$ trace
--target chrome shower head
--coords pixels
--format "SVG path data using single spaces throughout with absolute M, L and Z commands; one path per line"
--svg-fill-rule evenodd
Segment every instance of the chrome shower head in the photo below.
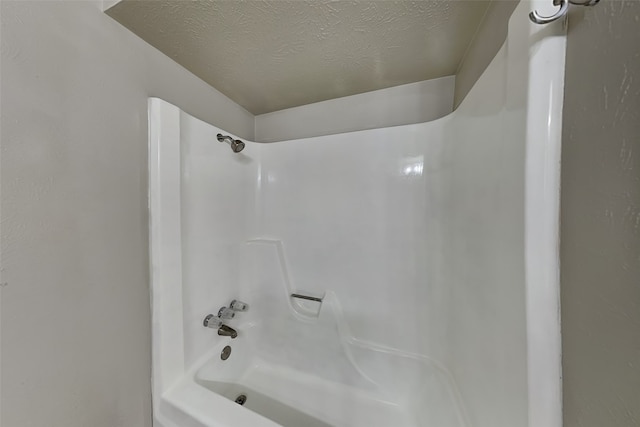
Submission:
M 242 151 L 245 147 L 245 143 L 240 140 L 234 140 L 231 136 L 227 135 L 217 134 L 217 138 L 219 142 L 225 142 L 229 144 L 233 152 L 238 153 Z
M 235 153 L 239 153 L 241 151 L 245 148 L 245 143 L 240 140 L 234 140 L 230 145 L 232 149 Z

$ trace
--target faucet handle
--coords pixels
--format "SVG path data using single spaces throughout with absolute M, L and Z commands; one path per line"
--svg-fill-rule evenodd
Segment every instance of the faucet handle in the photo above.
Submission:
M 222 320 L 218 317 L 217 317 L 212 314 L 208 314 L 205 318 L 203 322 L 203 326 L 210 328 L 219 328 L 222 324 Z
M 249 310 L 249 305 L 248 304 L 238 300 L 234 299 L 230 304 L 230 309 L 234 311 L 240 311 L 244 312 Z
M 218 317 L 221 319 L 227 320 L 232 319 L 235 315 L 235 311 L 230 308 L 225 307 L 221 307 L 218 313 Z

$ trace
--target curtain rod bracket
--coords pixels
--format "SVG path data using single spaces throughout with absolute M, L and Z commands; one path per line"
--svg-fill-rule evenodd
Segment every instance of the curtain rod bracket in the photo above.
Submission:
M 539 14 L 536 10 L 532 11 L 529 15 L 531 21 L 537 24 L 546 24 L 554 21 L 559 19 L 563 17 L 567 14 L 570 4 L 582 6 L 593 6 L 597 4 L 600 0 L 588 0 L 584 1 L 574 0 L 553 0 L 553 4 L 559 7 L 558 11 L 554 14 L 550 16 L 543 16 Z

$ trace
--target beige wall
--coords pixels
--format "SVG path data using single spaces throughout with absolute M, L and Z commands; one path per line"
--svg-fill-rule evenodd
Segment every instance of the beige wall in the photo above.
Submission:
M 147 183 L 147 96 L 157 96 L 179 105 L 188 112 L 246 138 L 253 138 L 254 117 L 103 14 L 100 2 L 77 1 L 55 2 L 1 1 L 2 36 L 1 209 L 2 275 L 1 282 L 1 423 L 3 427 L 150 427 L 150 321 L 148 280 Z
M 457 108 L 490 63 L 506 40 L 509 18 L 520 0 L 493 0 L 484 17 L 456 72 L 456 81 L 454 95 L 454 108 Z
M 592 8 L 573 7 L 569 18 L 563 134 L 561 221 L 561 273 L 563 336 L 564 417 L 565 427 L 637 427 L 640 423 L 640 0 L 626 1 L 604 1 Z

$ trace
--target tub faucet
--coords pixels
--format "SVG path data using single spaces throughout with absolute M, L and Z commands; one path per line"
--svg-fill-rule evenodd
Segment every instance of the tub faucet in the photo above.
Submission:
M 223 324 L 218 329 L 218 335 L 223 336 L 229 336 L 233 339 L 237 337 L 238 334 L 236 330 L 228 326 Z
M 208 314 L 205 318 L 203 322 L 203 326 L 214 329 L 218 328 L 218 335 L 223 336 L 229 336 L 233 339 L 237 337 L 238 334 L 236 330 L 224 324 L 221 318 L 216 316 L 212 314 Z

